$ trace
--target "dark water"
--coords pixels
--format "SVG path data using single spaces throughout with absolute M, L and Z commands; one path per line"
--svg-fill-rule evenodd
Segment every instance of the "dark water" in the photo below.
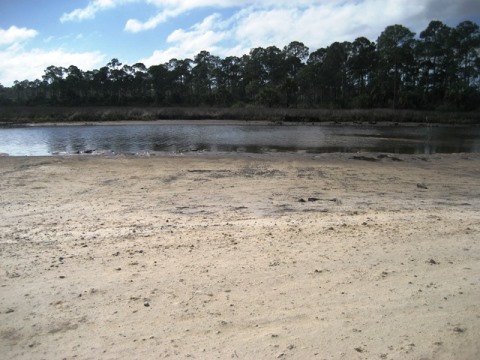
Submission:
M 163 152 L 207 151 L 214 152 L 303 152 L 314 153 L 337 152 L 376 152 L 416 154 L 480 152 L 480 127 L 456 127 L 346 126 L 269 126 L 247 125 L 174 125 L 149 124 L 145 125 L 60 126 L 46 127 L 0 128 L 0 153 L 6 153 L 13 156 L 28 155 L 49 155 L 59 153 L 68 153 L 83 152 L 87 150 L 112 151 L 116 153 Z

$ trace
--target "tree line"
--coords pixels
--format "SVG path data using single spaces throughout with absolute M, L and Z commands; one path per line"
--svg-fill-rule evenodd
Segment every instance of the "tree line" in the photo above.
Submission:
M 257 105 L 273 107 L 332 108 L 379 108 L 441 110 L 474 110 L 480 105 L 480 30 L 476 22 L 464 21 L 451 28 L 440 21 L 432 21 L 418 36 L 404 25 L 387 26 L 375 42 L 361 36 L 352 42 L 334 42 L 330 46 L 310 52 L 309 48 L 299 41 L 292 42 L 281 49 L 275 46 L 253 48 L 247 55 L 221 58 L 203 50 L 192 59 L 172 59 L 166 63 L 147 67 L 143 63 L 123 64 L 115 58 L 99 69 L 83 71 L 74 65 L 67 67 L 48 66 L 41 79 L 17 81 L 9 88 L 0 86 L 0 100 L 1 104 L 28 105 L 63 105 L 76 106 L 109 105 L 204 106 L 234 106 Z

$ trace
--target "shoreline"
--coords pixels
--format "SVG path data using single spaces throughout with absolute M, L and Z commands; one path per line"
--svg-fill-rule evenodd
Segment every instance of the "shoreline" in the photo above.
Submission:
M 127 358 L 159 359 L 166 358 L 281 358 L 300 359 L 319 358 L 450 359 L 469 360 L 479 356 L 480 304 L 479 272 L 480 154 L 401 156 L 401 162 L 386 156 L 375 162 L 338 153 L 316 155 L 230 154 L 139 157 L 117 156 L 0 157 L 0 354 L 9 359 L 80 358 L 110 359 Z
M 326 152 L 290 151 L 280 152 L 276 151 L 254 152 L 244 152 L 234 151 L 228 152 L 197 150 L 189 150 L 176 152 L 158 151 L 141 151 L 134 153 L 119 153 L 108 150 L 85 150 L 87 151 L 69 153 L 59 152 L 55 152 L 50 154 L 34 155 L 13 155 L 6 153 L 0 153 L 0 158 L 29 159 L 49 159 L 53 158 L 66 159 L 73 159 L 77 158 L 82 159 L 94 158 L 117 159 L 135 159 L 150 158 L 154 159 L 171 158 L 192 158 L 206 159 L 223 158 L 240 159 L 244 158 L 249 159 L 266 159 L 279 161 L 320 159 L 321 160 L 335 159 L 350 160 L 359 160 L 366 162 L 380 163 L 385 160 L 401 161 L 418 159 L 416 160 L 429 161 L 428 159 L 447 158 L 480 158 L 480 152 L 432 153 L 428 154 L 420 153 L 399 153 L 358 151 L 352 152 Z
M 5 128 L 47 127 L 66 127 L 70 126 L 74 127 L 89 126 L 124 126 L 147 125 L 153 125 L 162 126 L 166 125 L 177 126 L 191 126 L 195 125 L 206 126 L 269 126 L 277 126 L 294 127 L 298 126 L 333 127 L 396 127 L 400 128 L 404 127 L 408 128 L 421 127 L 479 127 L 480 123 L 468 124 L 442 123 L 403 122 L 385 121 L 366 122 L 356 121 L 346 121 L 338 122 L 334 121 L 316 122 L 294 122 L 259 120 L 220 120 L 216 119 L 188 120 L 179 119 L 165 120 L 126 120 L 70 122 L 66 121 L 62 122 L 30 122 L 17 124 L 7 123 L 0 123 L 0 129 Z
M 224 125 L 255 126 L 317 126 L 323 127 L 336 126 L 382 127 L 472 127 L 480 126 L 480 124 L 466 124 L 424 123 L 414 122 L 402 123 L 382 121 L 383 122 L 356 122 L 352 121 L 338 122 L 285 122 L 279 123 L 271 121 L 251 120 L 218 120 L 212 119 L 210 120 L 205 119 L 201 120 L 120 120 L 112 121 L 82 122 L 57 122 L 35 123 L 26 123 L 17 127 L 44 127 L 67 126 L 114 126 L 149 125 L 203 125 L 201 126 L 209 125 L 220 126 Z M 16 127 L 14 126 L 5 126 L 8 127 Z

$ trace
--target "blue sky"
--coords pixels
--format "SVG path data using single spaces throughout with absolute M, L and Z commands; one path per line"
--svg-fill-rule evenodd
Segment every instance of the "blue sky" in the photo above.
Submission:
M 312 51 L 338 41 L 353 41 L 356 37 L 365 36 L 374 42 L 387 25 L 402 24 L 417 33 L 426 28 L 430 20 L 440 20 L 451 26 L 456 26 L 460 21 L 471 20 L 480 25 L 480 1 L 476 0 L 233 0 L 0 0 L 0 85 L 11 86 L 14 81 L 41 79 L 45 69 L 51 65 L 68 67 L 73 64 L 84 70 L 98 68 L 106 64 L 113 58 L 117 58 L 123 63 L 133 64 L 141 61 L 147 66 L 164 63 L 173 58 L 193 58 L 200 50 L 206 50 L 221 57 L 246 54 L 252 47 L 276 45 L 281 48 L 294 40 L 301 41 Z

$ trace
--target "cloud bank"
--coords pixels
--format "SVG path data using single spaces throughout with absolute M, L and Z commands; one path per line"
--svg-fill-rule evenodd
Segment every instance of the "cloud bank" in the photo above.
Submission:
M 105 56 L 98 52 L 70 52 L 62 49 L 46 50 L 39 49 L 27 50 L 24 48 L 26 43 L 37 36 L 39 32 L 33 29 L 21 28 L 13 26 L 8 29 L 0 29 L 0 78 L 3 86 L 12 86 L 15 80 L 32 79 L 41 79 L 45 69 L 51 65 L 67 67 L 74 64 L 83 69 L 90 69 L 96 67 L 104 60 Z M 18 78 L 18 74 L 22 74 L 22 78 Z
M 8 51 L 0 51 L 0 79 L 2 79 L 2 85 L 7 86 L 12 86 L 15 80 L 21 81 L 25 79 L 42 79 L 45 69 L 49 66 L 54 65 L 60 67 L 67 67 L 73 64 L 84 70 L 96 68 L 105 61 L 105 56 L 99 52 L 82 53 L 70 52 L 60 49 L 49 51 L 39 49 L 35 49 L 28 51 L 15 49 Z M 18 78 L 18 74 L 22 74 L 22 78 Z

